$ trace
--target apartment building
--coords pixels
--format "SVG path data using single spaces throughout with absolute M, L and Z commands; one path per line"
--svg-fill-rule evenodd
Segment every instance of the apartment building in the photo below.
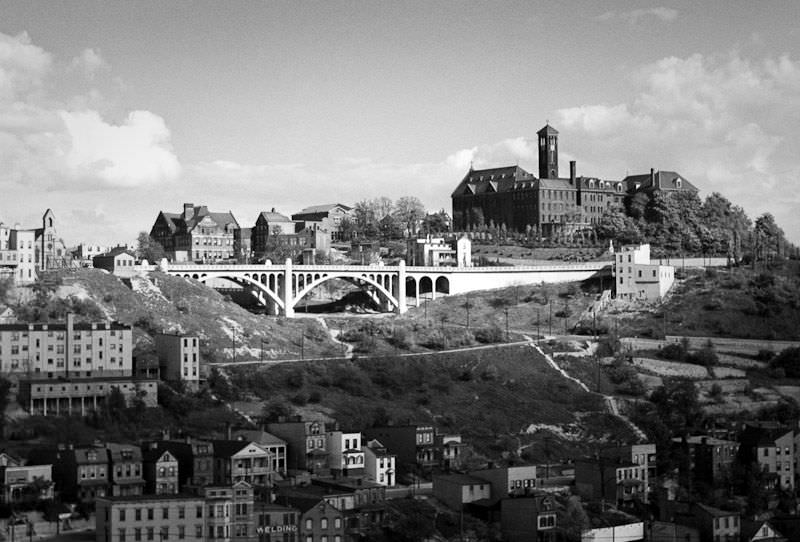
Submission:
M 96 542 L 167 542 L 171 540 L 180 540 L 186 542 L 206 542 L 206 499 L 202 496 L 176 495 L 142 495 L 138 496 L 101 497 L 96 500 Z
M 365 455 L 361 445 L 362 437 L 360 432 L 350 432 L 335 430 L 326 432 L 329 451 L 329 467 L 333 476 L 341 476 L 348 477 L 361 475 L 364 473 L 365 461 Z
M 624 246 L 614 255 L 614 274 L 616 297 L 623 299 L 640 299 L 655 300 L 662 299 L 674 284 L 674 267 L 667 265 L 652 264 L 650 260 L 650 245 L 645 243 L 640 245 Z
M 195 391 L 199 389 L 202 378 L 199 337 L 176 334 L 156 334 L 155 339 L 156 351 L 158 356 L 161 379 L 171 382 L 183 382 L 188 389 Z

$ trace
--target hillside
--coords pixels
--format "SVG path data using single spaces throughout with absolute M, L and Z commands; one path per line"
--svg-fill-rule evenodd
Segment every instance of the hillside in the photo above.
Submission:
M 461 433 L 482 453 L 495 457 L 507 452 L 538 460 L 547 460 L 549 454 L 560 447 L 576 452 L 586 452 L 593 443 L 631 437 L 630 431 L 620 420 L 606 414 L 602 396 L 584 391 L 574 382 L 564 378 L 530 345 L 507 345 L 444 353 L 438 355 L 400 356 L 273 365 L 259 368 L 247 367 L 226 368 L 240 400 L 236 405 L 255 414 L 264 413 L 274 418 L 281 415 L 302 414 L 308 417 L 339 420 L 345 428 L 362 429 L 376 423 L 434 423 L 443 431 Z
M 134 339 L 136 354 L 140 357 L 151 355 L 153 346 L 152 335 L 159 332 L 173 332 L 195 334 L 201 339 L 201 353 L 204 361 L 230 361 L 235 360 L 272 359 L 293 359 L 301 357 L 301 347 L 307 357 L 338 355 L 342 347 L 331 340 L 330 336 L 317 320 L 274 318 L 251 313 L 232 302 L 216 291 L 198 282 L 155 272 L 145 277 L 135 277 L 127 284 L 116 277 L 100 270 L 81 269 L 61 272 L 52 275 L 47 279 L 52 291 L 45 300 L 32 301 L 30 305 L 46 305 L 36 319 L 60 319 L 64 308 L 79 308 L 78 316 L 89 319 L 97 315 L 134 326 Z
M 800 262 L 788 261 L 779 265 L 755 270 L 748 267 L 726 269 L 690 270 L 685 280 L 677 282 L 666 302 L 662 305 L 641 306 L 617 301 L 610 306 L 603 319 L 607 327 L 615 326 L 620 336 L 662 337 L 666 335 L 727 337 L 774 340 L 800 340 L 800 274 Z

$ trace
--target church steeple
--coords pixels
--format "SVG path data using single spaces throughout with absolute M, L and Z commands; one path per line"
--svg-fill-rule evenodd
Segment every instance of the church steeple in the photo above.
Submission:
M 558 131 L 556 130 L 547 123 L 541 130 L 537 132 L 539 143 L 539 177 L 543 179 L 551 179 L 558 178 Z

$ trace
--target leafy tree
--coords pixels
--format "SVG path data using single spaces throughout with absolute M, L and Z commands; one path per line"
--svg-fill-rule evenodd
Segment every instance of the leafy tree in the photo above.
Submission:
M 0 303 L 4 302 L 8 293 L 13 289 L 14 283 L 11 277 L 5 278 L 0 278 Z
M 702 412 L 698 400 L 697 390 L 692 382 L 688 380 L 667 380 L 662 386 L 653 391 L 650 400 L 655 406 L 657 415 L 674 436 L 689 436 L 695 428 L 699 428 L 702 417 Z
M 435 213 L 429 213 L 424 216 L 422 227 L 424 232 L 429 233 L 440 233 L 449 231 L 451 222 L 450 218 L 446 211 L 443 209 Z
M 137 244 L 136 255 L 138 259 L 145 259 L 152 263 L 158 263 L 161 259 L 166 257 L 166 253 L 162 245 L 155 240 L 147 232 L 141 231 L 137 238 Z
M 405 196 L 400 198 L 396 201 L 393 213 L 397 219 L 405 228 L 407 235 L 415 235 L 417 231 L 419 223 L 425 215 L 425 209 L 421 201 L 416 196 Z
M 769 258 L 774 254 L 780 255 L 781 248 L 785 243 L 785 235 L 782 229 L 777 226 L 774 217 L 771 213 L 765 213 L 756 219 L 754 231 L 756 235 L 757 251 L 757 256 L 760 254 L 761 259 Z
M 596 227 L 596 232 L 599 239 L 614 240 L 624 244 L 632 244 L 641 242 L 642 238 L 642 233 L 636 221 L 621 211 L 613 209 L 609 209 L 602 216 L 599 223 Z

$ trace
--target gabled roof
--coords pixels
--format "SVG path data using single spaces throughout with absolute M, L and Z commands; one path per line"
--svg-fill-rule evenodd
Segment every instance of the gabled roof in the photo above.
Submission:
M 268 212 L 264 211 L 259 214 L 259 218 L 263 218 L 267 222 L 293 222 L 290 218 L 280 213 L 272 211 Z
M 106 257 L 115 257 L 123 253 L 135 258 L 135 254 L 130 250 L 125 247 L 115 247 L 101 256 Z
M 147 463 L 170 462 L 178 461 L 175 455 L 165 448 L 151 448 L 143 451 L 142 456 L 142 460 Z
M 347 211 L 351 210 L 353 208 L 339 203 L 328 203 L 330 204 L 325 204 L 307 207 L 300 210 L 297 214 L 304 214 L 321 213 L 328 212 L 334 209 L 334 208 L 339 207 Z
M 238 439 L 254 442 L 263 446 L 276 445 L 286 445 L 286 442 L 282 439 L 268 432 L 260 430 L 238 430 L 233 432 L 233 436 Z
M 644 174 L 630 175 L 624 178 L 622 182 L 624 183 L 628 191 L 662 190 L 665 191 L 693 191 L 697 193 L 698 189 L 681 175 L 672 171 L 656 171 L 652 180 L 649 173 Z
M 142 452 L 140 447 L 135 445 L 112 443 L 107 443 L 105 446 L 108 451 L 112 463 L 127 461 L 141 462 L 142 458 Z M 123 457 L 129 453 L 129 457 Z
M 245 448 L 251 446 L 255 446 L 265 453 L 269 453 L 262 448 L 259 444 L 248 440 L 213 440 L 214 454 L 217 457 L 231 457 L 242 451 Z
M 486 193 L 491 192 L 505 192 L 517 188 L 518 183 L 526 181 L 530 183 L 536 181 L 536 177 L 519 166 L 504 166 L 502 167 L 478 170 L 470 169 L 451 196 L 469 195 Z
M 741 523 L 740 533 L 742 542 L 750 542 L 756 540 L 767 540 L 771 541 L 786 540 L 782 534 L 767 520 L 753 520 L 743 519 Z M 756 539 L 756 535 L 766 526 L 768 533 L 766 536 L 760 536 Z

